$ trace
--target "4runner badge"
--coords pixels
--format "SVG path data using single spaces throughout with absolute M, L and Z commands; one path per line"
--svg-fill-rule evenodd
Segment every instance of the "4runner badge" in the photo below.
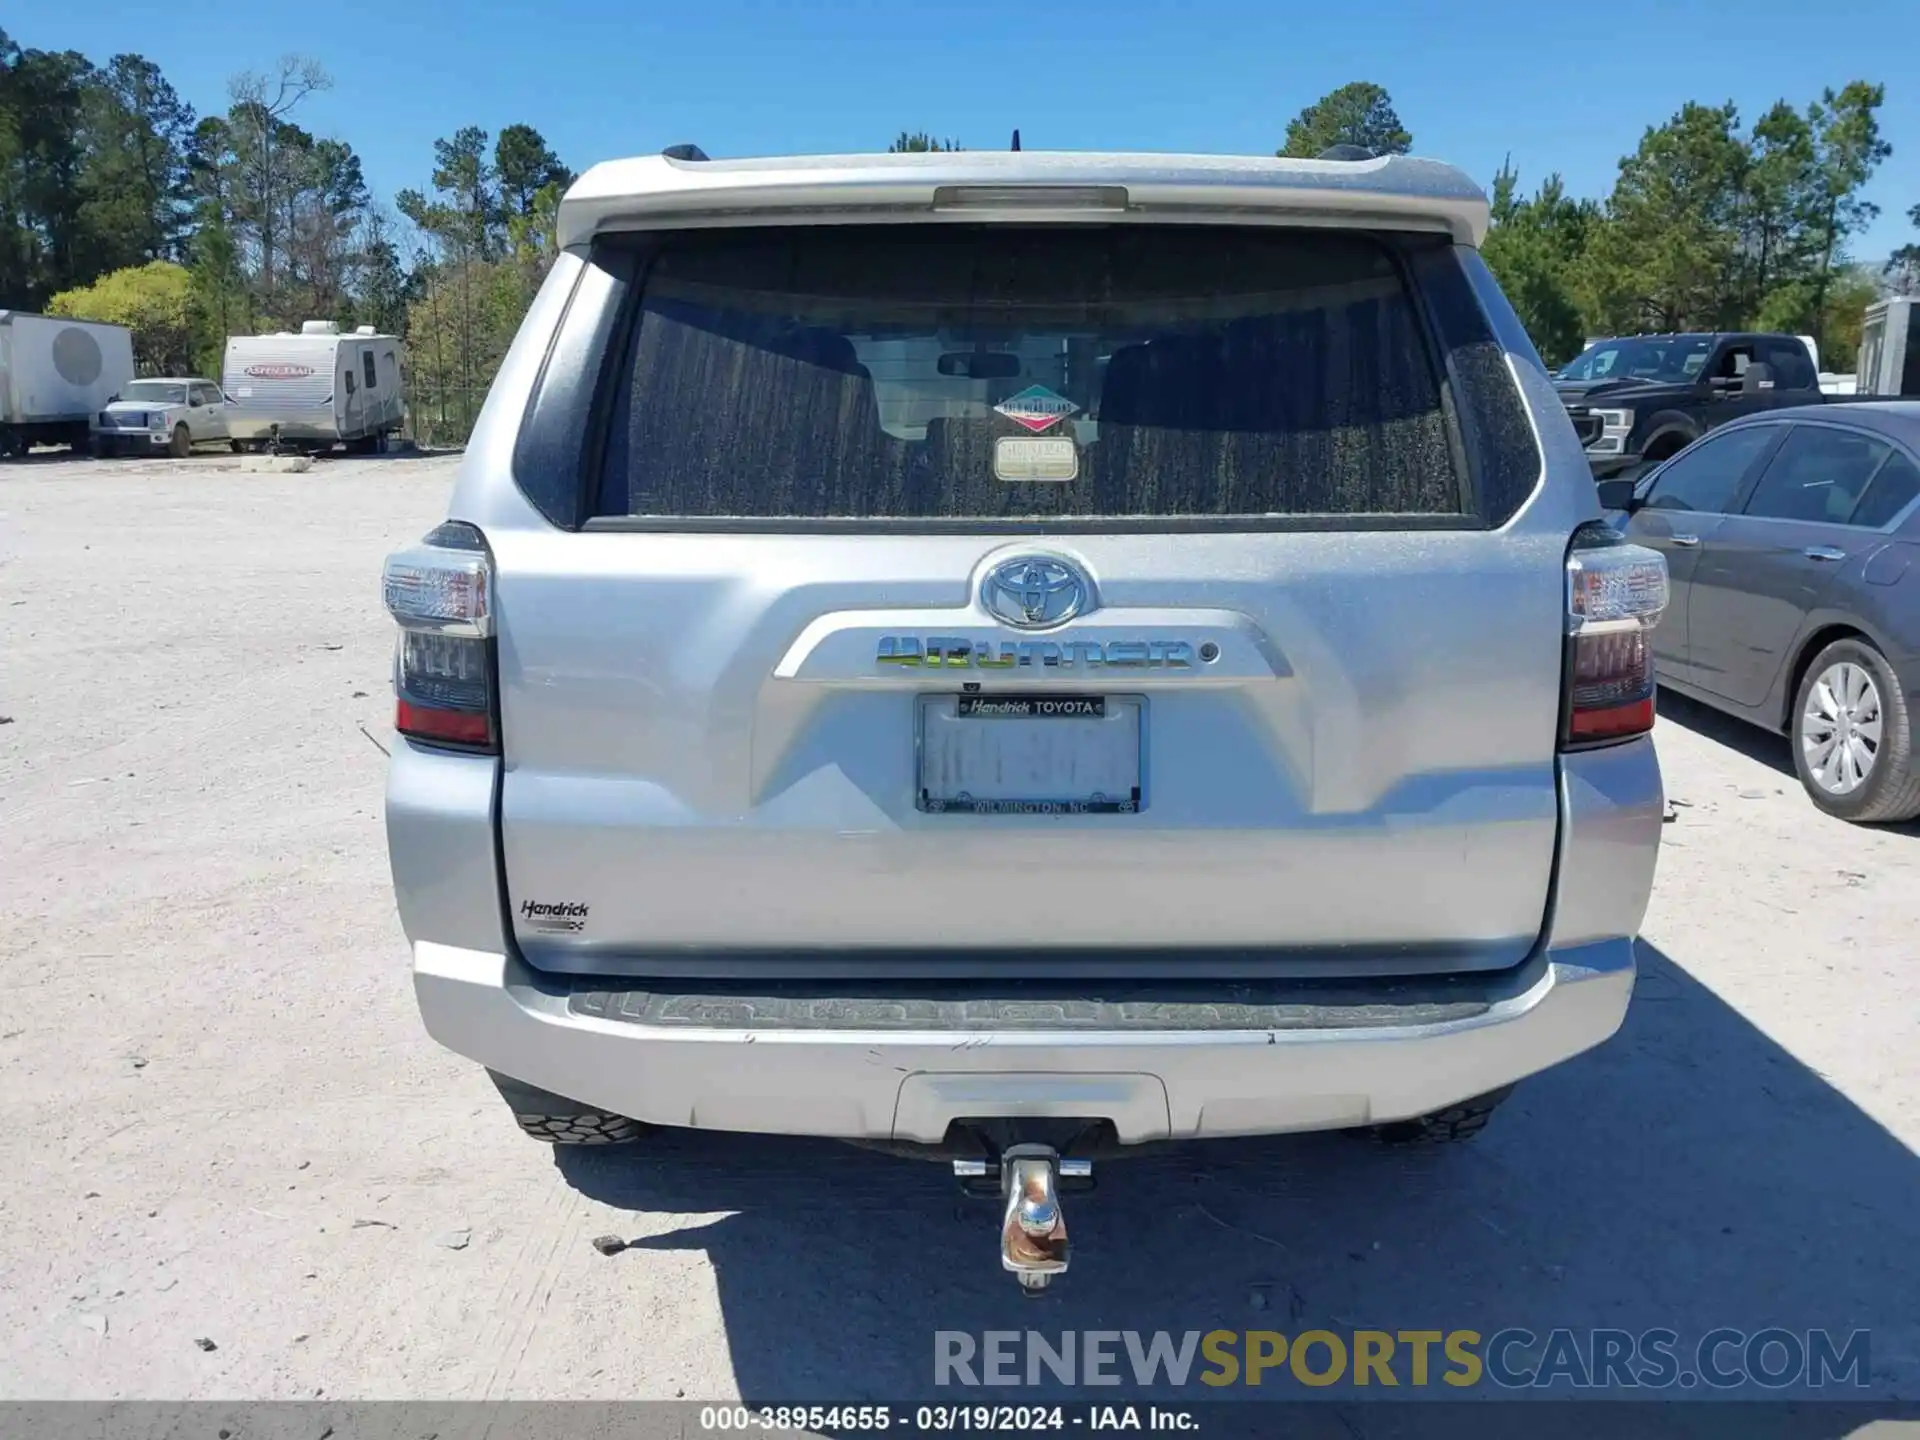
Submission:
M 995 406 L 995 410 L 1031 432 L 1042 432 L 1079 411 L 1080 407 L 1070 400 L 1036 384 L 1024 390 Z
M 1198 661 L 1210 663 L 1218 658 L 1220 647 L 1209 641 L 1197 648 L 1187 640 L 1154 639 L 1030 641 L 1011 642 L 955 636 L 882 635 L 878 640 L 876 663 L 883 666 L 917 668 L 1044 669 L 1076 669 L 1100 667 L 1188 670 Z

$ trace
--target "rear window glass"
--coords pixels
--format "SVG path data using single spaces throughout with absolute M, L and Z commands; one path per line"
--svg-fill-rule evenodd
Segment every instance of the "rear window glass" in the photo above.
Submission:
M 1920 467 L 1901 453 L 1893 452 L 1871 481 L 1864 496 L 1849 523 L 1880 529 L 1901 515 L 1920 493 Z
M 1461 515 L 1464 502 L 1433 362 L 1399 267 L 1382 243 L 1364 234 L 1163 227 L 925 226 L 719 232 L 673 238 L 647 263 L 619 407 L 608 434 L 597 511 L 605 516 L 889 519 Z

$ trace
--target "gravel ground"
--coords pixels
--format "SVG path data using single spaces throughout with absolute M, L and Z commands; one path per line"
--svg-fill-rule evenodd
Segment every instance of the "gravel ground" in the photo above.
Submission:
M 1920 831 L 1855 829 L 1816 814 L 1798 791 L 1783 744 L 1681 703 L 1667 707 L 1658 738 L 1676 811 L 1645 942 L 1646 974 L 1625 1032 L 1605 1048 L 1524 1086 L 1475 1145 L 1411 1158 L 1335 1136 L 1183 1148 L 1108 1168 L 1099 1194 L 1074 1201 L 1075 1271 L 1036 1307 L 997 1270 L 991 1211 L 960 1203 L 936 1168 L 826 1144 L 673 1134 L 637 1154 L 556 1156 L 517 1135 L 481 1072 L 434 1047 L 419 1027 L 387 882 L 381 814 L 391 637 L 376 595 L 379 557 L 439 518 L 453 462 L 409 457 L 327 462 L 305 476 L 244 475 L 223 458 L 117 464 L 46 457 L 0 469 L 0 1136 L 0 1398 L 897 1398 L 927 1392 L 935 1329 L 1475 1327 L 1871 1328 L 1873 1389 L 1920 1397 L 1920 1003 Z M 610 1232 L 633 1243 L 610 1257 L 589 1242 Z

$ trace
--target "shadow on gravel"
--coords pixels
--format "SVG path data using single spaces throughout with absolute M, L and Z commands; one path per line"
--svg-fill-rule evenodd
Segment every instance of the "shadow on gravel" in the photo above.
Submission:
M 1074 1266 L 1048 1294 L 1028 1300 L 998 1266 L 995 1204 L 961 1199 L 941 1168 L 829 1143 L 668 1131 L 627 1152 L 557 1151 L 568 1183 L 600 1202 L 655 1215 L 730 1213 L 637 1241 L 634 1249 L 701 1249 L 710 1257 L 741 1395 L 750 1402 L 934 1398 L 935 1331 L 1062 1330 L 1437 1329 L 1670 1328 L 1680 1333 L 1679 1356 L 1715 1327 L 1874 1330 L 1869 1395 L 1920 1394 L 1913 1297 L 1920 1292 L 1920 1157 L 1659 953 L 1643 944 L 1641 986 L 1623 1033 L 1599 1050 L 1524 1084 L 1474 1143 L 1411 1153 L 1342 1134 L 1185 1145 L 1099 1167 L 1100 1190 L 1067 1198 Z M 1257 1390 L 1187 1386 L 1184 1399 L 1284 1400 L 1308 1394 L 1282 1373 Z M 949 1399 L 1018 1401 L 1062 1390 L 947 1390 Z M 1137 1394 L 1128 1383 L 1076 1398 L 1106 1400 Z
M 1798 793 L 1802 784 L 1795 769 L 1788 737 L 1738 719 L 1688 697 L 1663 689 L 1658 697 L 1659 719 L 1680 725 L 1698 735 L 1733 750 L 1785 777 L 1793 786 L 1791 793 Z M 1897 824 L 1872 826 L 1875 833 L 1889 833 L 1920 838 L 1920 820 Z
M 0 457 L 0 479 L 11 470 L 54 467 L 85 461 L 97 461 L 101 467 L 111 468 L 123 466 L 133 469 L 144 463 L 165 462 L 176 466 L 193 461 L 221 461 L 230 466 L 239 457 L 221 442 L 216 445 L 203 445 L 182 461 L 162 452 L 151 454 L 123 454 L 99 458 L 84 450 L 44 448 L 35 450 L 24 456 Z M 312 457 L 318 462 L 356 461 L 395 464 L 414 461 L 446 459 L 464 453 L 458 448 L 396 448 L 380 454 L 358 453 L 343 449 L 319 452 Z
M 0 476 L 4 476 L 8 471 L 29 467 L 40 467 L 63 464 L 95 458 L 86 449 L 48 448 L 33 449 L 24 455 L 0 456 Z
M 423 449 L 403 446 L 379 453 L 366 453 L 343 449 L 318 452 L 312 457 L 318 462 L 331 462 L 350 461 L 373 462 L 383 465 L 428 460 L 438 460 L 461 455 L 463 450 L 455 448 L 435 448 Z
M 1673 722 L 1701 736 L 1733 750 L 1773 770 L 1799 785 L 1787 737 L 1728 715 L 1694 699 L 1663 689 L 1658 696 L 1659 720 Z

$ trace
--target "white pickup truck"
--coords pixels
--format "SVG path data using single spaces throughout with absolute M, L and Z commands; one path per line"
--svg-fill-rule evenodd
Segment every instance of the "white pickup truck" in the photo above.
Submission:
M 138 453 L 149 454 L 161 449 L 176 457 L 187 457 L 195 444 L 230 440 L 226 397 L 217 383 L 203 378 L 155 378 L 130 381 L 92 421 L 92 444 L 95 455 Z

